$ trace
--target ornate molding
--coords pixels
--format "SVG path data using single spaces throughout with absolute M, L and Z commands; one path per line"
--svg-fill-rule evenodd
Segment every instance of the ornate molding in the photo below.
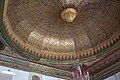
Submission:
M 26 71 L 31 72 L 33 72 L 46 75 L 56 77 L 62 78 L 69 79 L 71 72 L 67 71 L 54 68 L 46 66 L 31 62 L 19 59 L 10 57 L 9 56 L 1 55 L 0 56 L 0 65 L 3 66 L 9 67 L 12 68 Z
M 100 77 L 101 79 L 100 80 L 110 76 L 109 74 L 112 74 L 112 71 L 116 70 L 114 71 L 119 71 L 117 70 L 120 64 L 120 56 L 119 52 L 120 54 L 120 49 L 119 49 L 115 51 L 110 54 L 102 59 L 93 64 L 86 69 L 92 74 L 95 79 L 99 80 Z M 120 69 L 119 70 L 120 72 Z

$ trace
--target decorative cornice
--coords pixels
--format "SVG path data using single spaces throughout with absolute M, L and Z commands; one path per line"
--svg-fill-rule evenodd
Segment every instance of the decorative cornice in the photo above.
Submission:
M 87 68 L 86 70 L 90 72 L 96 78 L 99 78 L 95 76 L 99 76 L 102 77 L 101 75 L 103 74 L 102 72 L 104 72 L 104 74 L 109 72 L 109 70 L 106 71 L 106 69 L 117 63 L 119 63 L 120 60 L 120 54 L 119 53 L 120 53 L 120 49 L 117 50 L 113 52 L 107 56 L 88 67 Z M 118 66 L 114 66 L 114 68 L 117 68 Z M 96 75 L 101 73 L 101 75 Z M 109 76 L 106 74 L 107 77 Z M 99 79 L 96 79 L 99 80 Z M 105 71 L 106 71 L 106 72 Z
M 31 62 L 19 59 L 10 57 L 4 55 L 0 55 L 0 65 L 3 66 L 9 67 L 12 68 L 26 71 L 31 72 L 33 72 L 45 75 L 56 77 L 67 79 L 69 79 L 71 72 L 67 71 L 54 68 L 46 66 Z
M 116 73 L 120 72 L 120 62 L 117 63 L 107 68 L 102 71 L 101 71 L 93 76 L 91 79 L 92 80 L 102 80 L 116 74 Z

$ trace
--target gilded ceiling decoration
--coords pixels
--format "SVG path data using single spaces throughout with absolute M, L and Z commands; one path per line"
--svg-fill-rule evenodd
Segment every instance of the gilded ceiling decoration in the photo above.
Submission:
M 73 21 L 76 17 L 77 13 L 75 9 L 71 8 L 68 8 L 62 11 L 64 12 L 61 13 L 61 17 L 64 18 L 62 19 L 68 22 L 73 22 Z
M 120 1 L 116 0 L 74 0 L 71 2 L 72 0 L 63 0 L 63 2 L 60 0 L 5 0 L 4 12 L 3 19 L 4 25 L 11 39 L 22 49 L 29 54 L 33 54 L 43 58 L 52 59 L 66 60 L 75 59 L 76 57 L 80 57 L 80 58 L 94 55 L 94 54 L 103 50 L 104 49 L 110 47 L 112 43 L 113 44 L 119 39 L 120 31 Z

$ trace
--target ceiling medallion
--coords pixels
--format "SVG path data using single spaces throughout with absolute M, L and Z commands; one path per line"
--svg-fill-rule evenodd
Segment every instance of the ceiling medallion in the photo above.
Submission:
M 73 22 L 77 15 L 77 12 L 75 8 L 76 7 L 83 1 L 81 0 L 60 0 L 60 1 L 62 5 L 65 9 L 62 11 L 61 16 L 64 21 L 69 22 Z M 73 7 L 74 7 L 74 8 L 73 9 Z
M 61 14 L 62 19 L 68 22 L 74 22 L 72 21 L 76 18 L 77 14 L 77 11 L 73 8 L 67 8 L 63 10 Z

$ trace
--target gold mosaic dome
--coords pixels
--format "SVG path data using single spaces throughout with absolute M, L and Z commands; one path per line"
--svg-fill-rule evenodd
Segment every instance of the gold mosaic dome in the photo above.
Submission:
M 68 2 L 68 3 L 63 2 L 60 0 L 5 0 L 4 12 L 3 19 L 4 24 L 8 34 L 11 39 L 15 43 L 22 49 L 29 54 L 33 54 L 43 58 L 52 59 L 67 60 L 71 60 L 76 58 L 77 57 L 81 58 L 84 57 L 91 56 L 109 47 L 117 41 L 119 37 L 120 33 L 120 1 L 116 0 L 78 0 L 80 4 L 77 4 L 76 0 L 73 0 L 73 2 L 69 2 L 71 0 L 62 0 L 64 1 L 68 1 Z M 64 10 L 67 10 L 66 14 Z M 67 9 L 71 9 L 73 10 L 68 10 Z

